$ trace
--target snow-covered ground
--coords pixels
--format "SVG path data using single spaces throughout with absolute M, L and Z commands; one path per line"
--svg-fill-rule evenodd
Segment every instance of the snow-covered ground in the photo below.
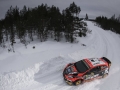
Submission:
M 102 29 L 96 26 L 94 26 L 94 23 L 87 21 L 88 27 L 88 28 L 93 31 L 85 37 L 81 38 L 77 38 L 79 42 L 74 44 L 63 42 L 56 42 L 52 41 L 40 42 L 35 41 L 30 43 L 26 48 L 21 44 L 18 41 L 15 46 L 15 53 L 10 52 L 9 54 L 6 49 L 0 48 L 0 90 L 120 90 L 120 35 L 118 35 L 110 31 L 105 31 Z M 108 77 L 99 80 L 95 80 L 91 82 L 88 82 L 82 85 L 76 86 L 71 86 L 67 85 L 63 79 L 62 72 L 67 63 L 74 62 L 87 57 L 87 58 L 94 57 L 102 57 L 104 56 L 108 58 L 112 61 L 112 65 Z M 35 45 L 35 49 L 31 48 Z M 81 45 L 83 44 L 87 45 L 85 46 Z

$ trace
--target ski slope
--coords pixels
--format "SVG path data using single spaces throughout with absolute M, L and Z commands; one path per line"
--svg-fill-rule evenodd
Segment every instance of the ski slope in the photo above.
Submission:
M 120 90 L 120 35 L 118 35 L 110 31 L 105 31 L 102 29 L 94 25 L 95 24 L 87 20 L 88 28 L 93 31 L 85 37 L 79 38 L 78 36 L 77 40 L 80 42 L 74 44 L 63 42 L 58 42 L 50 41 L 42 42 L 42 43 L 38 41 L 31 42 L 26 48 L 17 40 L 16 39 L 17 42 L 15 46 L 15 53 L 8 53 L 7 51 L 7 47 L 6 49 L 0 48 L 0 90 Z M 71 86 L 67 85 L 63 79 L 62 73 L 65 66 L 69 63 L 74 62 L 87 57 L 87 58 L 96 57 L 102 57 L 105 56 L 111 60 L 112 64 L 108 77 L 107 77 L 103 79 L 95 80 L 91 82 L 88 82 L 82 85 L 76 86 Z M 31 48 L 35 45 L 35 49 Z M 87 45 L 85 46 L 81 45 L 83 44 Z

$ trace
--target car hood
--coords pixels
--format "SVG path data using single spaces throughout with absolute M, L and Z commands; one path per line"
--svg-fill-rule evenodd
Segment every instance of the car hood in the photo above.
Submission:
M 72 65 L 68 66 L 65 70 L 65 73 L 68 74 L 74 74 L 78 73 L 78 72 L 75 67 L 74 65 Z

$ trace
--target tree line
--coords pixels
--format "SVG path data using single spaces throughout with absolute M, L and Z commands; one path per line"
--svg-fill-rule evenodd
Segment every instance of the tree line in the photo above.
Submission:
M 112 31 L 120 34 L 120 16 L 116 18 L 114 14 L 111 18 L 109 18 L 102 16 L 96 17 L 96 20 L 95 21 L 99 24 L 100 24 L 103 29 L 107 30 L 111 30 Z
M 87 29 L 86 27 L 86 23 L 81 21 L 81 20 L 79 17 L 80 11 L 81 13 L 81 8 L 78 6 L 73 2 L 65 9 L 64 9 L 61 13 L 59 8 L 53 5 L 50 7 L 46 4 L 41 4 L 34 8 L 27 8 L 25 5 L 22 10 L 19 10 L 18 6 L 14 7 L 11 6 L 6 13 L 4 19 L 0 20 L 0 45 L 1 45 L 6 41 L 10 41 L 11 45 L 12 46 L 13 46 L 15 42 L 15 38 L 21 39 L 20 40 L 20 42 L 26 45 L 26 37 L 29 37 L 30 40 L 33 41 L 35 36 L 42 42 L 47 40 L 48 38 L 52 38 L 56 41 L 58 42 L 64 37 L 66 41 L 67 42 L 71 42 L 72 44 L 75 40 L 75 34 L 76 30 L 80 31 L 77 33 L 80 37 L 85 36 L 86 36 Z

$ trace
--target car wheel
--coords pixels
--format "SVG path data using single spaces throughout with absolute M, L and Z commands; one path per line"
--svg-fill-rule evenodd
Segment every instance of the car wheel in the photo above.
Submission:
M 107 77 L 108 73 L 104 74 L 103 74 L 102 78 L 103 78 Z
M 78 85 L 82 83 L 82 81 L 81 80 L 77 80 L 76 82 L 75 80 L 75 85 Z
M 72 85 L 73 83 L 69 81 L 67 81 L 68 86 L 69 85 Z

